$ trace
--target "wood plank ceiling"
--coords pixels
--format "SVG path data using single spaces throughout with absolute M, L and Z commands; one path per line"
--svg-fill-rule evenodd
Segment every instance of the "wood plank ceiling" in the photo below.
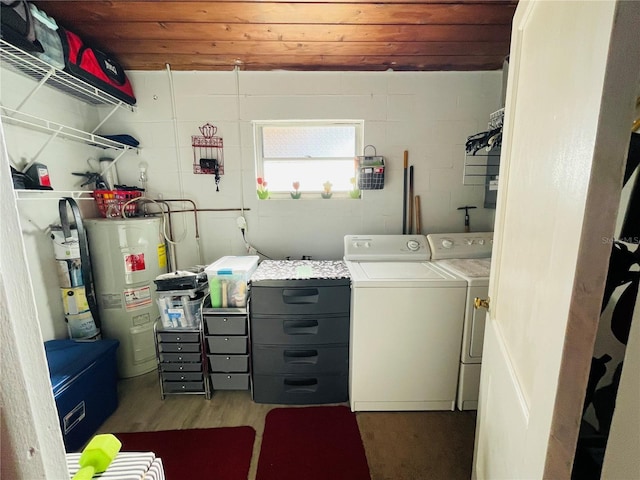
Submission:
M 398 0 L 382 2 L 359 0 L 341 1 L 337 0 L 313 1 L 306 0 L 162 1 L 79 1 L 47 0 L 33 2 L 63 26 L 77 33 L 98 48 L 111 53 L 129 70 L 161 70 L 169 64 L 173 70 L 231 70 L 237 66 L 243 70 L 359 70 L 378 71 L 390 69 L 401 71 L 466 70 L 499 70 L 509 52 L 511 24 L 518 0 Z

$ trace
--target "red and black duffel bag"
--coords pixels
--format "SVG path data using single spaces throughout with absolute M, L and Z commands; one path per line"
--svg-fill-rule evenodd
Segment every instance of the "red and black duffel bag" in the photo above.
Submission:
M 110 55 L 99 50 L 86 45 L 78 35 L 63 28 L 58 28 L 62 42 L 65 60 L 65 71 L 95 86 L 121 100 L 131 105 L 135 105 L 136 101 L 132 87 L 121 65 Z

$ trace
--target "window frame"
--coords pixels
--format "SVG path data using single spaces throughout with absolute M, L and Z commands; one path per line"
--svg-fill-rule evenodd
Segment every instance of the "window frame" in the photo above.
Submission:
M 350 126 L 355 128 L 355 150 L 353 158 L 354 164 L 353 178 L 356 176 L 356 157 L 362 152 L 364 143 L 364 120 L 352 119 L 325 119 L 289 120 L 256 120 L 252 121 L 254 141 L 255 165 L 255 181 L 258 178 L 264 178 L 264 163 L 266 159 L 264 157 L 263 136 L 262 132 L 264 127 L 307 127 Z M 307 199 L 312 198 L 321 198 L 320 194 L 322 190 L 299 189 L 302 194 L 301 198 Z M 276 199 L 291 199 L 290 191 L 275 191 L 269 190 L 269 198 Z M 351 198 L 349 194 L 350 190 L 334 190 L 332 187 L 332 193 L 331 198 Z M 294 162 L 303 160 L 303 158 L 296 159 L 295 157 L 278 159 L 269 158 L 267 161 L 289 161 Z M 336 160 L 336 157 L 313 157 L 314 160 L 322 161 L 325 160 L 329 161 Z M 270 179 L 266 179 L 267 183 Z

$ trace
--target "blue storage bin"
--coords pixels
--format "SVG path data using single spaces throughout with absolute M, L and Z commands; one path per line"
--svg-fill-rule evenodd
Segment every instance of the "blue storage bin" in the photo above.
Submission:
M 120 341 L 113 339 L 95 341 L 53 340 L 45 342 L 45 349 L 54 396 L 65 446 L 67 452 L 79 451 L 95 433 L 103 422 L 115 411 L 118 405 L 116 352 Z

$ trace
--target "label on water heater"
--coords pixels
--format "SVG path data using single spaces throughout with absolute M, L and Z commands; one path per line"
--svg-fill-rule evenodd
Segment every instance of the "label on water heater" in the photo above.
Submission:
M 142 313 L 144 314 L 140 314 L 132 316 L 132 322 L 134 326 L 138 326 L 143 325 L 150 323 L 151 319 L 149 313 Z
M 160 269 L 166 268 L 167 264 L 167 261 L 166 248 L 164 244 L 160 244 L 157 246 L 158 260 L 158 265 Z
M 135 310 L 141 308 L 146 307 L 152 304 L 151 297 L 150 289 L 149 285 L 144 287 L 127 289 L 124 290 L 125 308 L 128 311 Z
M 145 256 L 143 252 L 139 254 L 127 254 L 124 256 L 125 268 L 125 273 L 130 273 L 139 271 L 143 271 L 146 269 L 145 262 Z
M 120 294 L 115 294 L 108 293 L 100 295 L 101 301 L 101 305 L 103 309 L 121 309 L 123 308 L 121 296 Z

